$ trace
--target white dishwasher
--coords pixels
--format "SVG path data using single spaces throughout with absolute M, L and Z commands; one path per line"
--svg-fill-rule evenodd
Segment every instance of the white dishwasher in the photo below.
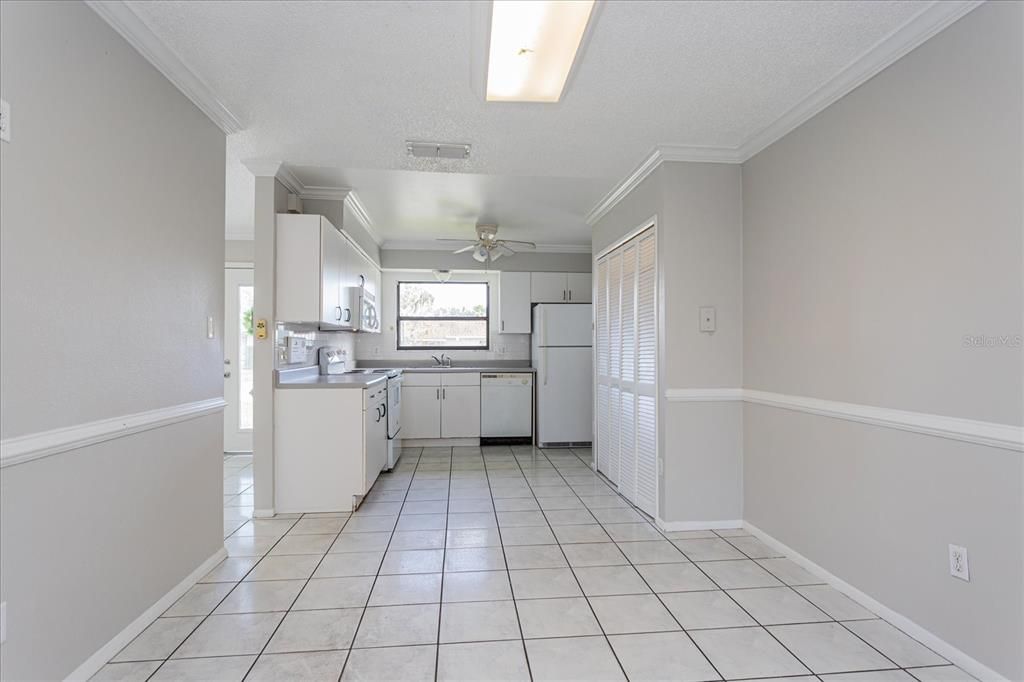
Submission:
M 505 372 L 501 373 L 482 373 L 480 378 L 481 388 L 481 445 L 528 443 L 532 442 L 533 424 L 533 374 L 529 372 Z

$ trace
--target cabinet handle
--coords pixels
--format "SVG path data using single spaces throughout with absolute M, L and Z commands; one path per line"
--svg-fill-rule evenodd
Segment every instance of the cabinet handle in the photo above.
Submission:
M 570 289 L 568 292 L 568 300 L 571 301 L 572 299 L 572 292 Z
M 442 390 L 442 399 L 446 399 L 446 390 L 444 387 Z
M 505 323 L 503 319 L 501 322 L 501 331 L 503 332 L 505 327 Z
M 342 309 L 339 305 L 336 308 L 336 320 L 341 322 L 342 318 Z
M 436 389 L 436 399 L 439 400 L 440 400 L 440 388 Z
M 563 301 L 566 301 L 567 299 L 567 293 L 564 289 L 563 291 Z

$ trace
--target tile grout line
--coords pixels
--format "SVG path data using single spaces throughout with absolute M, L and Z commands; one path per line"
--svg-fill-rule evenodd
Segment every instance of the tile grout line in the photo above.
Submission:
M 358 635 L 367 610 L 378 579 L 396 530 L 402 511 L 408 498 L 409 491 L 421 461 L 420 457 L 418 456 L 404 493 L 395 522 L 391 529 L 389 537 L 377 573 L 374 577 L 367 595 L 358 621 L 354 630 L 345 661 L 339 673 L 340 682 L 351 659 L 351 652 L 355 647 L 355 640 Z M 366 492 L 368 496 L 372 491 L 372 485 L 371 490 Z
M 447 493 L 445 501 L 445 514 L 444 543 L 442 547 L 441 576 L 440 593 L 438 597 L 438 620 L 435 650 L 434 681 L 438 678 L 441 639 L 441 630 L 443 619 L 443 602 L 446 567 L 448 526 L 451 502 L 452 472 L 454 453 L 453 448 L 448 448 L 448 464 Z
M 569 570 L 577 584 L 604 639 L 605 643 L 619 667 L 625 679 L 630 679 L 621 661 L 611 644 L 607 634 L 582 586 L 565 553 L 564 549 L 542 507 L 532 484 L 527 479 L 527 483 L 546 523 L 556 542 Z M 580 503 L 583 503 L 565 480 L 561 473 L 543 450 L 537 448 L 531 456 L 535 458 L 538 451 L 558 475 Z M 522 472 L 522 466 L 514 452 L 513 457 Z M 522 473 L 525 479 L 525 472 Z
M 532 668 L 526 648 L 526 642 L 519 614 L 517 601 L 512 581 L 501 530 L 501 525 L 498 519 L 493 492 L 490 482 L 490 476 L 486 461 L 481 450 L 481 458 L 484 463 L 484 470 L 486 483 L 492 510 L 495 516 L 496 529 L 505 567 L 505 572 L 508 583 L 520 635 L 520 642 L 529 677 L 532 682 L 533 678 Z M 510 450 L 513 459 L 515 459 L 515 452 Z
M 270 551 L 284 538 L 288 531 L 290 531 L 301 518 L 292 519 L 292 523 L 284 534 L 283 534 L 268 548 L 267 552 L 260 556 L 258 561 L 247 571 L 239 581 L 234 584 L 236 585 L 224 595 L 210 611 L 209 613 L 202 617 L 200 621 L 196 625 L 179 643 L 162 661 L 158 667 L 147 677 L 147 680 L 153 677 L 174 655 L 195 632 L 212 616 L 214 612 L 229 596 L 252 570 L 261 562 L 263 558 L 269 555 Z M 225 560 L 232 557 L 225 557 Z M 255 665 L 255 659 L 253 663 Z M 215 568 L 210 570 L 215 570 Z

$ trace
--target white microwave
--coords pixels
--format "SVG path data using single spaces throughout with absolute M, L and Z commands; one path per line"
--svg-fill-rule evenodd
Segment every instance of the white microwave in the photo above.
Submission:
M 374 294 L 363 287 L 347 287 L 345 298 L 353 311 L 359 311 L 358 315 L 354 315 L 353 327 L 356 331 L 369 332 L 380 332 L 380 321 L 378 313 L 377 302 Z

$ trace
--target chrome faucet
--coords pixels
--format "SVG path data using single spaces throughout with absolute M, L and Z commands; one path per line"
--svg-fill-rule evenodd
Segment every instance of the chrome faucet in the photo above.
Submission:
M 451 358 L 442 353 L 440 357 L 433 355 L 430 357 L 436 362 L 435 366 L 440 367 L 446 367 L 450 368 L 452 366 L 452 362 Z

